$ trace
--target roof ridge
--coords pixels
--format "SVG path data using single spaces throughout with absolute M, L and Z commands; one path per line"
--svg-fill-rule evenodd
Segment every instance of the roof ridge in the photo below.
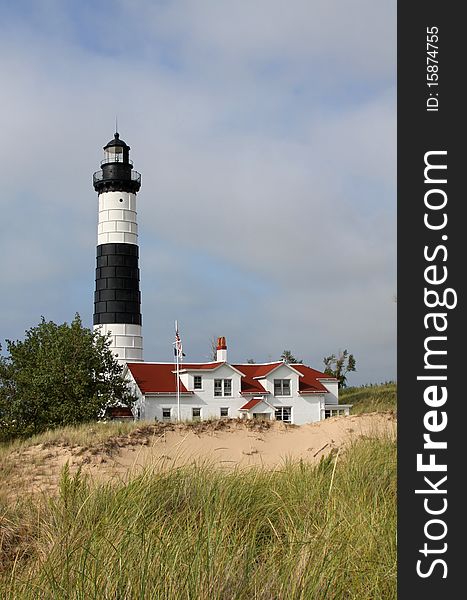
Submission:
M 275 361 L 263 363 L 231 363 L 234 364 L 244 366 L 252 366 L 250 367 L 259 366 L 263 366 L 275 364 L 279 364 L 284 362 L 285 361 L 277 360 Z

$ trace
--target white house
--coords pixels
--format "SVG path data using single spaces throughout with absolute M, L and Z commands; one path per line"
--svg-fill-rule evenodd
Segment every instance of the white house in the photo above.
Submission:
M 257 418 L 282 421 L 288 423 L 301 424 L 323 420 L 330 416 L 349 413 L 350 405 L 338 405 L 338 383 L 336 379 L 303 364 L 288 364 L 282 361 L 258 364 L 230 364 L 227 360 L 227 350 L 225 338 L 218 338 L 217 361 L 207 363 L 181 363 L 179 373 L 179 394 L 177 394 L 177 372 L 175 363 L 151 363 L 145 362 L 127 363 L 126 375 L 136 393 L 135 417 L 148 420 L 177 421 L 179 408 L 181 420 L 228 418 Z

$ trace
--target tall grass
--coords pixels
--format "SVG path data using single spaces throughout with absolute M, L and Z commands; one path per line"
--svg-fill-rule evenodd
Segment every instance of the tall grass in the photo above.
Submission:
M 6 600 L 29 599 L 126 599 L 261 600 L 284 599 L 395 599 L 396 557 L 395 534 L 396 461 L 395 443 L 388 439 L 364 439 L 357 442 L 344 454 L 330 455 L 316 467 L 305 464 L 287 464 L 275 471 L 256 470 L 227 473 L 201 465 L 160 472 L 150 469 L 117 485 L 94 485 L 78 473 L 72 476 L 66 468 L 63 472 L 58 496 L 10 509 L 0 527 L 10 532 L 10 545 L 4 550 L 4 569 L 0 577 L 0 597 Z M 24 527 L 22 545 L 15 544 L 14 525 Z
M 397 411 L 397 388 L 396 384 L 391 382 L 385 384 L 346 388 L 339 391 L 339 403 L 344 404 L 352 404 L 351 414 L 357 414 L 382 411 Z

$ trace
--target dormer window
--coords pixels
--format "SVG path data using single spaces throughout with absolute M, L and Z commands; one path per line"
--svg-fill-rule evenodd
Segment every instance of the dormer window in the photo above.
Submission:
M 290 380 L 288 379 L 274 379 L 274 395 L 277 396 L 289 396 L 291 395 L 290 384 Z
M 232 379 L 214 379 L 214 396 L 218 397 L 231 396 L 232 394 Z
M 201 390 L 202 388 L 202 376 L 198 375 L 195 375 L 194 378 L 194 386 L 193 386 L 195 390 Z

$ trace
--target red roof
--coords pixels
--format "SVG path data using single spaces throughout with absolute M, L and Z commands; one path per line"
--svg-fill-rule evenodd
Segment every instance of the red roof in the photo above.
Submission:
M 282 360 L 277 362 L 265 364 L 249 364 L 232 365 L 236 368 L 253 378 L 262 377 L 266 376 L 270 372 L 283 364 Z
M 259 381 L 255 378 L 264 376 L 274 369 L 283 364 L 281 360 L 280 362 L 268 364 L 249 364 L 231 365 L 245 375 L 242 379 L 241 390 L 242 393 L 264 393 L 266 391 Z
M 176 393 L 176 378 L 175 374 L 176 364 L 172 363 L 128 363 L 128 367 L 140 389 L 142 393 Z M 263 364 L 236 364 L 231 366 L 245 375 L 241 378 L 241 394 L 262 394 L 267 393 L 258 379 L 265 376 L 284 363 L 280 361 L 275 363 Z M 299 393 L 324 393 L 328 390 L 318 379 L 326 379 L 338 381 L 324 373 L 302 364 L 289 365 L 302 375 L 299 379 Z M 181 370 L 213 370 L 226 363 L 220 362 L 210 363 L 182 363 Z M 180 380 L 180 393 L 193 393 L 186 389 Z
M 210 363 L 186 363 L 180 364 L 180 370 L 212 370 L 217 368 L 220 366 L 226 364 L 223 362 L 212 362 Z M 173 367 L 174 371 L 176 369 L 176 365 L 174 363 Z
M 292 364 L 293 368 L 300 372 L 304 376 L 299 378 L 299 393 L 328 392 L 327 388 L 317 379 L 328 379 L 337 381 L 336 379 L 303 364 Z
M 176 376 L 173 372 L 177 367 L 172 363 L 128 363 L 128 367 L 142 393 L 176 393 Z M 187 393 L 188 391 L 180 380 L 180 393 Z
M 258 393 L 265 392 L 265 390 L 257 378 L 265 376 L 285 363 L 281 362 L 266 364 L 239 364 L 233 365 L 236 369 L 245 374 L 245 376 L 242 380 L 242 393 Z M 332 377 L 305 365 L 296 363 L 289 365 L 302 375 L 299 379 L 299 393 L 326 393 L 328 390 L 318 379 L 324 378 L 337 381 Z
M 248 410 L 254 407 L 259 403 L 262 402 L 262 399 L 251 399 L 251 400 L 241 407 L 240 410 Z

